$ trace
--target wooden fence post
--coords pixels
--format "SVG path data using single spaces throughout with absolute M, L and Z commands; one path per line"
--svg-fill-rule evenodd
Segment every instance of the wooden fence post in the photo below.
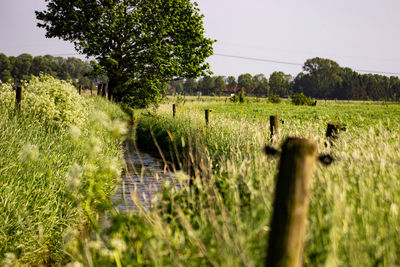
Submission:
M 106 84 L 103 84 L 102 89 L 102 97 L 106 97 Z
M 304 238 L 306 230 L 306 221 L 308 210 L 311 187 L 317 156 L 317 147 L 315 143 L 306 139 L 294 138 L 289 138 L 283 143 L 279 167 L 279 173 L 277 179 L 271 224 L 266 262 L 266 266 L 290 266 L 297 267 L 302 266 L 302 262 L 304 243 Z
M 98 84 L 97 91 L 97 95 L 100 96 L 101 94 L 102 88 L 102 84 Z
M 173 113 L 173 118 L 175 118 L 176 114 L 176 104 L 174 104 L 172 105 Z
M 278 115 L 274 115 L 270 116 L 270 126 L 271 140 L 275 134 L 277 137 L 278 133 L 279 123 L 279 119 Z
M 207 127 L 209 124 L 209 113 L 212 111 L 208 109 L 205 109 L 205 119 Z
M 79 95 L 81 95 L 82 91 L 82 85 L 80 85 L 79 88 Z
M 341 129 L 342 128 L 340 123 L 333 122 L 329 122 L 327 125 L 326 137 L 329 138 L 337 138 L 337 135 Z
M 17 115 L 19 116 L 21 111 L 21 107 L 22 93 L 22 87 L 21 85 L 17 85 L 16 88 L 16 92 L 15 107 Z

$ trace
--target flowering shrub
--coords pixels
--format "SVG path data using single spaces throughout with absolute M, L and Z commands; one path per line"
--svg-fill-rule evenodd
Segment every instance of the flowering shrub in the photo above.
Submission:
M 21 107 L 21 116 L 33 118 L 46 124 L 58 127 L 63 127 L 67 125 L 74 125 L 81 126 L 87 116 L 87 109 L 85 109 L 86 102 L 76 91 L 75 87 L 68 82 L 59 80 L 49 75 L 41 75 L 38 77 L 34 77 L 29 81 L 23 83 Z M 15 92 L 10 84 L 2 84 L 0 87 L 0 108 L 4 108 L 9 110 L 13 110 L 15 106 Z

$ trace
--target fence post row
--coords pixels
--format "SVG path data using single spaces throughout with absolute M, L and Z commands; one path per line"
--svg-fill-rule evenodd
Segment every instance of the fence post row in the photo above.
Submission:
M 21 108 L 22 92 L 22 87 L 21 85 L 17 85 L 16 88 L 16 93 L 15 108 L 18 116 L 19 114 L 20 116 Z
M 209 124 L 209 115 L 212 110 L 208 109 L 205 109 L 205 119 L 207 127 Z
M 317 147 L 315 143 L 306 139 L 289 137 L 283 144 L 279 167 L 279 171 L 277 179 L 273 209 L 266 262 L 266 266 L 302 266 L 302 256 L 304 244 L 304 238 L 306 230 L 306 219 L 308 211 L 310 192 L 317 154 Z
M 279 119 L 278 115 L 273 115 L 271 116 L 270 117 L 270 138 L 272 139 L 274 135 L 278 135 L 279 123 Z

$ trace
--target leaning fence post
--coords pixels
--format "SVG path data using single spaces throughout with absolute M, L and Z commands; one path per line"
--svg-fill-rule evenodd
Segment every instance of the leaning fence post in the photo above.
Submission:
M 270 117 L 270 127 L 271 139 L 272 139 L 274 135 L 278 135 L 279 119 L 278 115 L 273 115 L 271 116 Z
M 283 143 L 279 167 L 279 171 L 277 179 L 271 224 L 266 262 L 266 266 L 290 266 L 297 267 L 302 266 L 302 258 L 306 228 L 306 219 L 307 215 L 313 174 L 317 157 L 317 148 L 315 143 L 306 139 L 294 138 L 289 138 Z
M 176 104 L 173 104 L 172 106 L 173 114 L 174 119 L 176 115 Z
M 205 109 L 205 119 L 207 127 L 209 124 L 209 113 L 212 111 L 208 109 Z
M 15 108 L 18 116 L 19 114 L 20 116 L 21 108 L 22 92 L 22 87 L 21 85 L 17 85 L 16 87 L 16 91 Z

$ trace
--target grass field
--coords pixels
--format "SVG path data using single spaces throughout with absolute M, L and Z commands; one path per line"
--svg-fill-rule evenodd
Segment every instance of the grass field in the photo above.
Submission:
M 155 151 L 154 138 L 166 158 L 174 162 L 175 168 L 192 171 L 198 175 L 191 179 L 181 170 L 174 173 L 183 186 L 178 190 L 172 185 L 166 184 L 157 204 L 151 211 L 133 212 L 127 215 L 120 214 L 112 217 L 113 225 L 106 236 L 115 243 L 105 242 L 100 231 L 95 239 L 86 244 L 92 255 L 89 261 L 99 264 L 174 266 L 263 266 L 266 255 L 274 189 L 278 160 L 264 155 L 261 150 L 267 142 L 278 148 L 287 136 L 299 136 L 309 138 L 316 142 L 320 153 L 329 153 L 336 159 L 330 167 L 318 165 L 313 182 L 304 256 L 305 266 L 400 266 L 400 220 L 398 207 L 400 203 L 400 106 L 395 104 L 364 102 L 322 102 L 315 107 L 291 105 L 287 100 L 279 104 L 271 104 L 261 99 L 253 99 L 244 104 L 234 104 L 221 98 L 196 99 L 192 98 L 183 102 L 179 100 L 176 118 L 172 118 L 172 104 L 178 99 L 170 99 L 153 112 L 137 112 L 136 141 L 147 149 Z M 341 133 L 333 146 L 325 146 L 326 124 L 331 121 L 341 122 L 348 129 Z M 270 140 L 269 115 L 277 114 L 285 121 L 280 126 L 279 137 Z M 204 113 L 205 108 L 212 109 L 209 127 L 205 126 Z M 87 262 L 78 252 L 75 259 L 81 262 Z

